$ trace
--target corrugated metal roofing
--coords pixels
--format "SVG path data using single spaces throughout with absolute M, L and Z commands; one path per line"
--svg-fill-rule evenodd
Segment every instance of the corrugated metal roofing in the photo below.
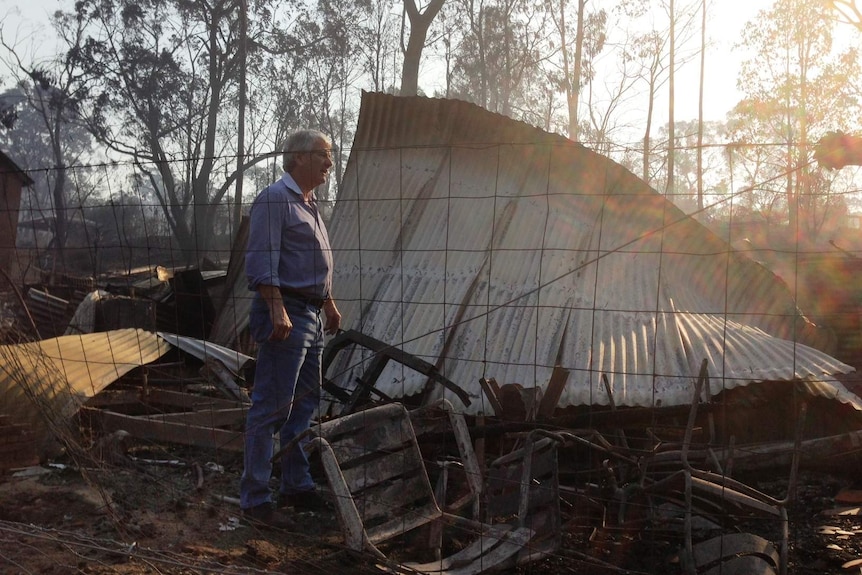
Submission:
M 246 364 L 254 358 L 223 346 L 195 338 L 162 332 L 157 332 L 160 337 L 189 354 L 204 362 L 209 359 L 213 359 L 221 363 L 234 374 L 239 373 Z
M 0 346 L 0 413 L 6 413 L 17 421 L 32 423 L 47 418 L 55 425 L 64 425 L 86 399 L 98 393 L 108 385 L 136 367 L 155 361 L 172 347 L 156 334 L 137 329 L 124 329 L 107 332 L 65 336 L 23 344 Z
M 467 412 L 486 411 L 478 381 L 482 376 L 527 387 L 546 385 L 556 363 L 571 371 L 559 405 L 609 404 L 600 376 L 607 374 L 617 405 L 644 406 L 687 404 L 702 359 L 708 359 L 713 393 L 758 381 L 803 379 L 821 383 L 810 386 L 862 408 L 862 402 L 830 376 L 854 370 L 821 351 L 829 337 L 802 317 L 785 285 L 767 269 L 738 252 L 618 164 L 582 146 L 464 102 L 364 94 L 355 140 L 330 227 L 336 263 L 335 293 L 346 327 L 358 330 L 436 364 L 442 373 L 476 398 Z M 382 392 L 395 396 L 413 395 L 425 386 L 425 377 L 391 364 L 377 381 Z M 328 376 L 350 388 L 369 357 L 355 351 L 340 353 Z

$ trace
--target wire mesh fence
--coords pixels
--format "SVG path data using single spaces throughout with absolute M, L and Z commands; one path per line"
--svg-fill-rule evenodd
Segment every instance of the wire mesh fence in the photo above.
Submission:
M 785 478 L 790 456 L 806 452 L 792 441 L 800 402 L 809 401 L 804 437 L 834 437 L 857 430 L 860 401 L 851 376 L 858 354 L 857 240 L 850 232 L 836 241 L 801 239 L 794 229 L 725 223 L 712 227 L 683 211 L 619 165 L 568 141 L 460 104 L 368 97 L 367 122 L 360 125 L 335 197 L 320 209 L 330 230 L 336 267 L 334 291 L 348 331 L 360 334 L 327 357 L 320 419 L 331 419 L 373 404 L 401 401 L 412 410 L 445 397 L 468 417 L 475 449 L 489 461 L 521 446 L 524 431 L 569 432 L 579 439 L 560 449 L 561 544 L 535 572 L 646 572 L 659 563 L 672 572 L 691 568 L 679 560 L 694 509 L 712 535 L 744 520 L 769 539 L 780 540 L 781 519 L 755 517 L 721 503 L 687 504 L 685 486 L 660 482 L 685 467 L 673 454 L 684 434 L 700 448 L 698 464 L 723 478 L 764 456 L 752 446 L 774 443 L 768 466 Z M 98 517 L 59 519 L 51 527 L 29 526 L 23 513 L 1 525 L 3 557 L 19 572 L 40 571 L 24 559 L 23 549 L 61 548 L 57 553 L 40 552 L 39 565 L 62 569 L 116 569 L 119 562 L 145 572 L 318 572 L 345 564 L 336 515 L 298 516 L 294 531 L 261 534 L 237 523 L 244 417 L 254 379 L 254 345 L 246 331 L 250 294 L 243 267 L 247 221 L 235 222 L 233 205 L 187 205 L 191 233 L 177 240 L 171 209 L 140 194 L 133 202 L 128 194 L 67 211 L 58 226 L 56 209 L 31 209 L 20 225 L 5 289 L 2 411 L 53 442 L 51 457 L 34 441 L 40 459 L 70 467 L 98 494 Z M 445 429 L 424 444 L 427 469 L 456 447 Z M 856 455 L 840 445 L 818 455 L 823 464 Z M 73 484 L 68 470 L 53 472 L 43 481 Z M 697 396 L 692 395 L 705 361 L 708 376 Z M 371 569 L 371 563 L 349 562 L 351 573 Z M 0 504 L 9 513 L 18 503 L 7 497 Z M 94 534 L 93 526 L 103 518 L 111 525 Z M 702 403 L 695 420 L 687 421 L 692 407 Z M 86 522 L 85 537 L 72 534 Z M 246 540 L 264 538 L 273 548 Z

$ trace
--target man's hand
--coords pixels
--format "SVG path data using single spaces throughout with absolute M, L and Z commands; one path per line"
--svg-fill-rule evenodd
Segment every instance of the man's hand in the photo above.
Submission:
M 336 306 L 334 301 L 330 298 L 324 302 L 323 310 L 325 314 L 324 332 L 328 335 L 335 335 L 338 331 L 340 327 L 342 317 Z
M 283 303 L 279 300 L 278 306 L 270 306 L 270 316 L 273 327 L 272 333 L 269 338 L 270 341 L 282 341 L 287 339 L 292 329 L 292 323 L 284 307 Z
M 280 290 L 276 286 L 264 285 L 260 285 L 259 290 L 269 309 L 272 331 L 269 337 L 269 341 L 282 341 L 287 339 L 292 329 L 292 323 L 284 307 Z

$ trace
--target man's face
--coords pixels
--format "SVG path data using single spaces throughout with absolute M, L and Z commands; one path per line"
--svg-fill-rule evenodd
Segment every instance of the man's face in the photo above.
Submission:
M 310 190 L 326 182 L 330 169 L 333 165 L 331 147 L 323 140 L 318 140 L 314 147 L 313 151 L 300 154 L 297 161 L 297 175 L 306 181 Z

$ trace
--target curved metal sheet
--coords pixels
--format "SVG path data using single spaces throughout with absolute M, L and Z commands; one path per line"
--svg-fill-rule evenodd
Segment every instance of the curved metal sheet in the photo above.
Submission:
M 769 270 L 738 252 L 618 164 L 575 143 L 460 101 L 364 94 L 355 141 L 330 226 L 336 263 L 336 294 L 347 328 L 356 329 L 436 364 L 444 375 L 481 399 L 480 377 L 531 387 L 546 385 L 556 363 L 571 372 L 559 406 L 609 403 L 600 375 L 607 374 L 617 405 L 650 406 L 686 404 L 703 358 L 708 359 L 710 376 L 719 380 L 713 391 L 764 380 L 812 380 L 840 386 L 830 375 L 853 370 L 821 350 L 830 339 L 800 313 L 787 287 Z M 423 389 L 425 378 L 393 364 L 378 379 L 378 386 L 389 396 L 411 395 Z M 349 387 L 368 358 L 357 352 L 339 357 L 328 376 Z M 476 401 L 470 411 L 483 411 L 483 401 Z
M 123 329 L 114 331 L 64 336 L 24 344 L 0 346 L 0 413 L 10 415 L 13 420 L 39 426 L 38 434 L 41 438 L 50 430 L 62 429 L 84 401 L 93 396 L 134 368 L 154 361 L 170 350 L 171 346 L 153 333 L 138 329 Z
M 215 359 L 235 374 L 239 373 L 246 364 L 254 358 L 226 347 L 196 338 L 164 332 L 157 332 L 158 336 L 189 354 L 204 362 L 208 359 Z

